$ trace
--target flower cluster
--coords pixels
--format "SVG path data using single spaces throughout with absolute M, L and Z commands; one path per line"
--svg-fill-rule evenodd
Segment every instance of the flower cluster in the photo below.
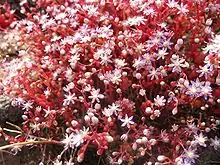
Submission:
M 51 138 L 56 141 L 47 141 L 62 144 L 65 148 L 53 163 L 59 165 L 64 152 L 73 151 L 78 154 L 65 159 L 70 163 L 82 162 L 86 156 L 86 150 L 91 146 L 96 148 L 98 156 L 107 153 L 111 164 L 133 163 L 142 156 L 143 164 L 175 164 L 179 165 L 194 164 L 198 158 L 197 148 L 211 146 L 215 149 L 219 149 L 220 141 L 218 137 L 208 137 L 209 132 L 216 130 L 220 124 L 219 116 L 220 73 L 219 69 L 220 38 L 218 34 L 219 22 L 217 14 L 220 10 L 218 1 L 198 0 L 110 0 L 79 0 L 49 1 L 37 1 L 35 8 L 25 19 L 12 22 L 9 27 L 19 34 L 19 43 L 24 44 L 27 49 L 18 51 L 18 56 L 14 59 L 1 62 L 0 83 L 0 93 L 11 98 L 13 106 L 21 107 L 23 111 L 23 133 L 15 137 L 7 135 L 7 131 L 2 130 L 2 134 L 11 143 L 28 142 L 31 136 L 39 140 Z M 24 0 L 25 9 L 29 7 Z

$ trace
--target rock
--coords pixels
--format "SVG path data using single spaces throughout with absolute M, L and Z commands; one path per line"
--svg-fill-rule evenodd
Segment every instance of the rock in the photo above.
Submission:
M 1 95 L 0 96 L 0 123 L 4 123 L 5 121 L 9 121 L 14 123 L 22 121 L 22 117 L 21 117 L 23 113 L 21 109 L 17 107 L 13 107 L 11 104 L 11 99 L 8 97 Z

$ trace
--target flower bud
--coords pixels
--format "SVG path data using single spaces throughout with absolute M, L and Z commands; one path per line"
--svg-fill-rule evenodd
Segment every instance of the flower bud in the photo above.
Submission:
M 118 154 L 118 152 L 112 152 L 112 154 L 113 156 L 117 156 Z
M 148 136 L 150 132 L 148 129 L 144 129 L 143 134 L 146 136 Z
M 157 158 L 158 161 L 160 162 L 164 162 L 166 158 L 164 155 L 159 155 Z
M 85 115 L 84 118 L 85 122 L 88 123 L 90 122 L 90 117 L 87 115 Z
M 208 26 L 210 26 L 212 23 L 212 19 L 207 19 L 205 24 Z
M 194 41 L 195 43 L 199 43 L 200 41 L 200 39 L 199 38 L 195 38 Z
M 217 126 L 220 125 L 220 120 L 216 120 L 215 122 Z
M 22 119 L 25 120 L 29 119 L 28 118 L 27 115 L 22 115 Z
M 135 77 L 138 79 L 142 78 L 141 77 L 141 74 L 140 73 L 136 73 Z
M 119 165 L 122 164 L 123 161 L 120 157 L 117 162 Z
M 152 111 L 151 107 L 147 107 L 145 110 L 146 113 L 148 114 L 152 113 Z
M 136 143 L 141 144 L 142 142 L 142 140 L 141 139 L 137 139 L 136 142 Z
M 96 103 L 94 108 L 97 110 L 101 109 L 101 105 L 97 103 Z
M 120 139 L 123 141 L 127 141 L 128 137 L 127 134 L 122 134 L 124 135 L 121 135 Z
M 116 91 L 117 93 L 121 93 L 121 89 L 119 88 L 117 88 Z
M 205 132 L 207 132 L 207 133 L 211 131 L 211 130 L 208 126 L 206 129 L 205 127 Z
M 84 159 L 84 154 L 82 153 L 78 155 L 77 158 L 77 162 L 81 163 Z
M 202 122 L 201 125 L 203 127 L 207 124 L 204 122 Z
M 143 150 L 141 152 L 141 156 L 144 156 L 146 152 L 147 151 Z
M 93 124 L 98 124 L 99 120 L 97 117 L 93 116 L 91 120 Z
M 147 137 L 142 137 L 141 141 L 142 141 L 143 144 L 146 144 L 148 140 Z
M 157 140 L 156 142 L 156 139 L 150 139 L 150 142 L 152 146 L 156 144 Z
M 123 77 L 124 76 L 127 76 L 127 72 L 123 71 L 125 72 L 122 72 Z
M 137 143 L 133 143 L 132 148 L 134 151 L 137 150 Z
M 177 40 L 177 44 L 180 45 L 184 44 L 183 43 L 183 40 L 181 38 Z
M 75 120 L 72 120 L 71 123 L 73 127 L 76 127 L 78 124 L 79 123 Z
M 111 136 L 106 136 L 106 140 L 110 143 L 114 141 L 113 137 Z

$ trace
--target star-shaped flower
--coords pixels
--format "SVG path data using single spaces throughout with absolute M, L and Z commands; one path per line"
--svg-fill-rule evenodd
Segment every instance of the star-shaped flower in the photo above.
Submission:
M 124 119 L 119 119 L 124 123 L 121 125 L 122 127 L 127 126 L 129 129 L 130 127 L 130 123 L 131 125 L 135 123 L 132 121 L 133 117 L 134 116 L 128 117 L 128 115 L 126 114 Z
M 99 104 L 100 100 L 98 99 L 103 99 L 104 97 L 104 95 L 99 93 L 100 91 L 100 89 L 95 90 L 97 89 L 92 89 L 91 94 L 92 95 L 87 98 L 92 99 L 92 103 L 94 103 L 96 100 Z

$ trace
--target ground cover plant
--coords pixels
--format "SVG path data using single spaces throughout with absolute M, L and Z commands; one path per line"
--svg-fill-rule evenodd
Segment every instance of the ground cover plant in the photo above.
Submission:
M 2 138 L 10 144 L 1 146 L 0 150 L 15 154 L 25 147 L 37 147 L 44 153 L 38 164 L 81 164 L 89 157 L 88 153 L 95 153 L 97 160 L 96 164 L 105 163 L 98 158 L 104 158 L 106 164 L 184 165 L 199 164 L 199 154 L 202 150 L 211 149 L 216 153 L 220 148 L 220 141 L 218 133 L 220 108 L 219 109 L 220 99 L 220 72 L 219 68 L 220 58 L 220 48 L 219 19 L 220 5 L 218 0 L 56 0 L 38 0 L 32 1 L 22 0 L 19 5 L 19 12 L 15 12 L 9 2 L 1 4 L 0 25 L 5 38 L 0 44 L 0 93 L 12 106 L 22 110 L 22 123 L 18 125 L 14 123 L 8 122 L 0 130 Z M 48 144 L 56 147 L 56 153 L 45 154 L 45 148 Z

